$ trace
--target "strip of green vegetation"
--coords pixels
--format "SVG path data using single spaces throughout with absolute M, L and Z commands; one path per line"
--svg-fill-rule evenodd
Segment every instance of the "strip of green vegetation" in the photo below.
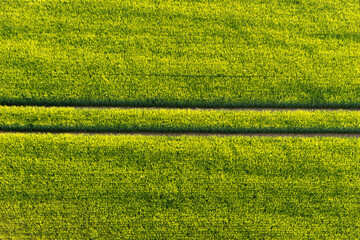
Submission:
M 360 193 L 359 184 L 360 140 L 335 138 L 257 138 L 235 137 L 154 137 L 132 136 L 98 136 L 0 134 L 0 236 L 4 239 L 186 239 L 338 239 L 355 239 L 360 235 L 359 224 Z
M 29 1 L 2 1 L 0 11 L 0 104 L 72 105 L 181 106 L 359 106 L 360 100 L 360 38 L 358 26 L 360 15 L 358 0 L 264 0 L 215 0 L 211 1 L 175 0 L 164 1 L 152 0 L 75 0 L 71 1 L 57 0 L 50 1 L 33 0 Z
M 324 111 L 320 110 L 314 111 L 261 111 L 247 110 L 243 111 L 221 110 L 157 109 L 88 109 L 53 107 L 49 108 L 43 107 L 14 107 L 0 106 L 0 130 L 37 131 L 113 131 L 122 132 L 142 131 L 165 132 L 285 132 L 360 132 L 360 112 L 343 110 L 335 111 Z

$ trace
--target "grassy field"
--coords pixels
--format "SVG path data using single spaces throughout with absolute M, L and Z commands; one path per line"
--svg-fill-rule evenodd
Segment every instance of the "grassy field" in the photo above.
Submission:
M 341 133 L 360 132 L 360 111 L 305 111 L 301 110 L 295 111 L 256 111 L 250 110 L 242 111 L 220 110 L 158 109 L 86 109 L 55 107 L 48 108 L 42 107 L 12 107 L 0 106 L 0 130 L 43 131 L 101 131 L 134 132 L 138 131 L 167 132 L 217 132 L 221 133 L 232 132 L 337 132 Z
M 332 107 L 360 108 L 360 63 L 359 0 L 69 0 L 0 0 L 0 131 L 152 132 L 208 132 L 217 133 L 256 132 L 311 133 L 315 132 L 360 133 L 360 111 L 249 111 L 170 109 L 99 109 L 44 106 L 92 106 L 223 107 Z M 0 239 L 281 239 L 357 239 L 360 235 L 360 138 L 229 137 L 90 135 L 0 133 Z
M 0 238 L 5 239 L 267 239 L 356 239 L 359 235 L 359 202 L 359 150 L 360 143 L 358 139 L 322 138 L 258 138 L 236 137 L 152 137 L 130 136 L 93 136 L 1 134 L 0 139 Z
M 207 1 L 203 0 L 168 1 L 148 0 L 75 0 L 71 1 L 57 0 L 26 0 L 22 1 L 2 1 L 0 11 L 0 104 L 67 105 L 180 106 L 336 106 L 360 107 L 360 96 L 360 37 L 358 23 L 360 16 L 358 0 L 265 0 L 244 0 L 240 1 L 220 0 Z

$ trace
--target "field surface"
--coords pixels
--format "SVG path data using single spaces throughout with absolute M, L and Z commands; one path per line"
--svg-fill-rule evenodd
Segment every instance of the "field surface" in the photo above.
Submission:
M 7 131 L 44 131 L 59 132 L 63 131 L 84 132 L 183 132 L 206 133 L 262 133 L 266 132 L 277 133 L 360 133 L 360 111 L 347 111 L 343 110 L 333 111 L 306 111 L 302 110 L 296 111 L 256 111 L 248 110 L 242 111 L 218 110 L 161 109 L 91 109 L 56 107 L 12 107 L 0 106 L 0 130 Z
M 0 167 L 1 171 L 0 192 L 0 238 L 5 239 L 196 239 L 356 239 L 359 235 L 359 155 L 360 139 L 315 138 L 309 139 L 295 138 L 187 137 L 93 136 L 1 134 L 0 139 Z
M 357 239 L 360 235 L 360 164 L 360 115 L 360 2 L 356 0 L 52 0 L 0 0 L 0 239 L 287 239 Z M 295 134 L 302 134 L 311 138 L 291 137 Z M 173 136 L 177 134 L 206 136 Z
M 68 1 L 27 0 L 23 1 L 2 1 L 0 9 L 0 103 L 34 105 L 104 105 L 139 106 L 210 106 L 214 107 L 225 106 L 291 106 L 360 107 L 360 38 L 359 29 L 360 9 L 358 0 L 269 0 L 265 1 L 255 0 L 232 1 L 228 0 L 199 1 L 115 0 L 81 0 Z

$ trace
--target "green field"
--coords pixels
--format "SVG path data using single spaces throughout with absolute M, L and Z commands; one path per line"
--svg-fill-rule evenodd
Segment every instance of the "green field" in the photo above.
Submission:
M 150 239 L 285 239 L 358 239 L 360 235 L 360 138 L 244 137 L 226 136 L 230 133 L 332 133 L 337 136 L 341 133 L 360 133 L 360 111 L 341 110 L 333 111 L 329 108 L 360 108 L 360 0 L 90 0 L 0 0 L 0 239 Z M 224 133 L 225 136 L 145 136 L 109 135 L 116 132 L 143 132 Z M 218 109 L 231 107 L 315 108 L 320 110 L 287 110 L 267 111 Z M 129 108 L 76 108 L 70 106 L 120 106 Z M 81 134 L 52 134 L 48 132 L 76 132 Z M 102 132 L 106 135 L 83 135 L 87 132 Z M 19 133 L 15 131 L 46 133 Z
M 56 107 L 47 108 L 43 107 L 12 107 L 0 106 L 0 130 L 35 131 L 89 131 L 136 132 L 210 132 L 225 133 L 248 132 L 334 132 L 344 133 L 360 132 L 360 111 L 323 111 L 319 110 L 315 111 L 306 111 L 302 110 L 292 111 L 260 111 L 248 110 L 242 111 L 218 110 L 161 109 L 87 109 Z
M 1 134 L 0 139 L 0 224 L 0 239 L 271 239 L 355 239 L 360 235 L 359 162 L 359 139 L 312 138 L 187 137 L 97 136 Z
M 360 37 L 358 21 L 360 16 L 359 0 L 243 0 L 239 1 L 221 0 L 186 0 L 182 1 L 136 0 L 25 0 L 1 1 L 0 14 L 0 104 L 51 105 L 111 105 L 134 106 L 231 106 L 331 106 L 360 107 Z

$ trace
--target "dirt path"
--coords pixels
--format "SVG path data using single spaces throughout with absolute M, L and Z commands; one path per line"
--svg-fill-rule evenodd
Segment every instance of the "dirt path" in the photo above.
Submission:
M 174 110 L 178 109 L 183 110 L 204 110 L 215 111 L 219 110 L 238 111 L 296 111 L 300 110 L 305 111 L 314 111 L 318 110 L 325 111 L 337 111 L 341 110 L 352 111 L 360 111 L 360 108 L 289 108 L 285 107 L 283 108 L 277 107 L 273 108 L 269 107 L 268 108 L 262 107 L 255 107 L 247 108 L 249 107 L 239 108 L 225 108 L 221 107 L 217 108 L 193 107 L 133 107 L 111 106 L 57 106 L 53 106 L 31 105 L 25 105 L 21 106 L 17 105 L 3 105 L 1 106 L 18 107 L 38 107 L 53 108 L 57 107 L 62 108 L 66 108 L 89 109 L 141 109 L 158 110 L 162 109 L 167 110 Z
M 220 110 L 233 111 L 300 111 L 298 110 L 305 111 L 337 111 L 341 110 L 352 111 L 360 111 L 360 108 L 347 108 L 349 109 L 343 108 L 176 108 L 154 107 L 104 107 L 88 106 L 80 107 L 82 106 L 77 106 L 73 108 L 84 109 L 141 109 L 158 110 L 162 109 L 169 110 L 174 110 L 178 109 L 183 110 L 195 110 L 216 111 Z
M 159 107 L 122 107 L 100 106 L 61 106 L 59 107 L 66 108 L 87 109 L 122 109 L 126 110 L 131 109 L 136 109 L 157 110 L 195 110 L 216 111 L 222 110 L 231 111 L 300 111 L 298 110 L 305 111 L 337 111 L 341 110 L 352 111 L 360 111 L 360 108 L 185 108 L 181 108 Z M 54 106 L 44 106 L 47 108 L 52 108 L 56 106 Z
M 0 134 L 22 133 L 27 134 L 63 134 L 86 135 L 132 135 L 155 136 L 219 136 L 223 137 L 230 136 L 237 136 L 258 137 L 333 137 L 348 138 L 352 137 L 356 138 L 360 138 L 360 133 L 208 133 L 186 132 L 44 132 L 36 131 L 32 132 L 28 131 L 0 131 Z

